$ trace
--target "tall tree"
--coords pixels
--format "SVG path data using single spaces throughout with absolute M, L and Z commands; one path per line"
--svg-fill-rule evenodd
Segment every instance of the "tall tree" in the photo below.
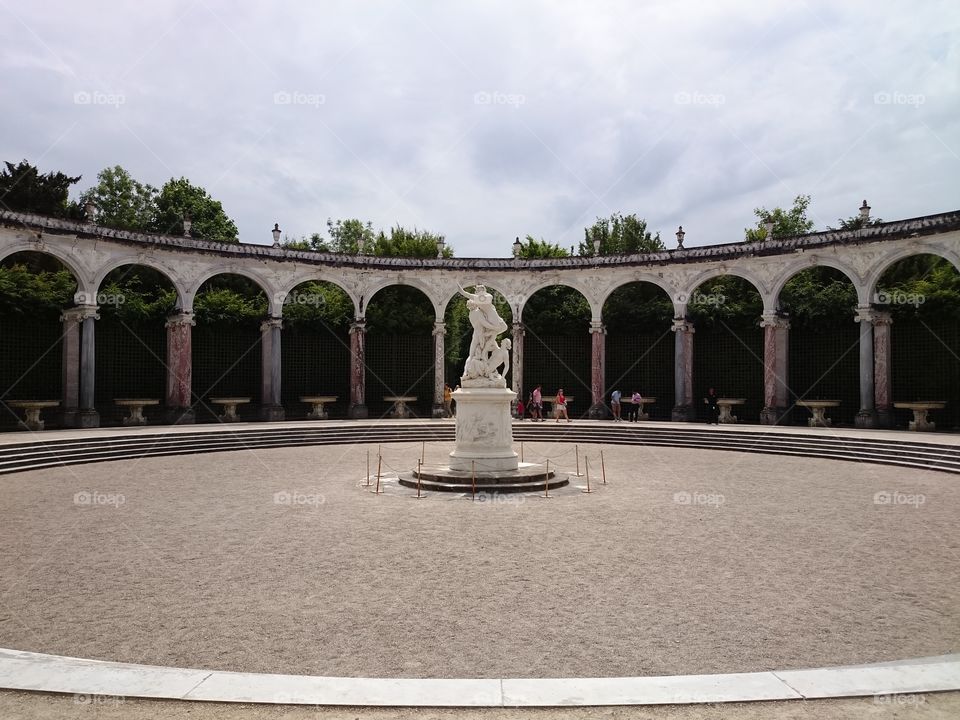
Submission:
M 97 215 L 99 224 L 122 229 L 144 231 L 152 228 L 157 210 L 156 200 L 158 190 L 151 185 L 138 182 L 121 166 L 117 165 L 102 170 L 97 176 L 98 182 L 82 194 L 81 203 L 91 201 L 97 205 L 98 211 Z
M 538 240 L 531 235 L 528 234 L 521 245 L 518 257 L 524 259 L 561 258 L 570 257 L 570 252 L 556 244 L 550 243 L 542 238 Z
M 793 205 L 788 211 L 778 207 L 770 211 L 763 208 L 754 208 L 754 214 L 758 219 L 755 227 L 745 229 L 745 241 L 757 241 L 767 239 L 765 224 L 769 221 L 773 221 L 773 238 L 794 236 L 808 233 L 814 228 L 814 222 L 807 217 L 807 210 L 811 201 L 811 195 L 799 195 L 793 200 Z
M 81 179 L 81 176 L 71 177 L 59 171 L 41 174 L 37 168 L 24 160 L 16 165 L 10 162 L 4 162 L 5 168 L 0 174 L 0 207 L 15 211 L 62 217 L 77 214 L 77 205 L 68 203 L 69 188 Z
M 362 246 L 365 252 L 370 252 L 375 239 L 375 235 L 371 222 L 364 222 L 356 218 L 342 220 L 338 219 L 335 223 L 332 219 L 327 219 L 327 225 L 329 237 L 328 249 L 333 252 L 355 254 L 359 252 Z M 320 237 L 315 235 L 310 238 L 313 246 L 313 237 Z M 320 246 L 313 249 L 321 250 Z
M 377 234 L 371 254 L 379 256 L 426 258 L 437 257 L 439 244 L 444 241 L 444 236 L 418 229 L 408 230 L 399 225 L 390 229 L 389 236 L 382 231 Z M 442 252 L 443 257 L 453 257 L 453 250 L 444 244 Z
M 613 214 L 608 218 L 599 218 L 591 227 L 585 228 L 585 239 L 580 244 L 578 254 L 582 256 L 592 256 L 594 252 L 593 242 L 596 238 L 600 240 L 599 255 L 657 252 L 665 249 L 658 232 L 655 236 L 648 231 L 646 221 L 633 214 L 625 216 L 618 212 Z
M 162 233 L 178 233 L 182 231 L 184 215 L 189 215 L 192 221 L 191 236 L 223 242 L 237 242 L 238 229 L 232 219 L 227 216 L 220 202 L 213 199 L 204 188 L 192 185 L 185 177 L 179 179 L 171 179 L 163 185 L 156 200 L 157 212 L 154 222 L 154 229 Z

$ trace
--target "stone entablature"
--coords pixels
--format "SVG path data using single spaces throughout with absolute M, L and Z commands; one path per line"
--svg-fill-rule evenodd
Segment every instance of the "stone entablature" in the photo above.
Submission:
M 507 297 L 515 318 L 521 317 L 524 304 L 538 290 L 558 283 L 581 291 L 590 304 L 593 322 L 600 322 L 604 300 L 618 287 L 636 281 L 650 282 L 662 288 L 672 300 L 676 317 L 685 318 L 688 299 L 703 282 L 727 274 L 744 278 L 755 286 L 762 298 L 766 315 L 776 313 L 778 294 L 792 275 L 819 264 L 839 269 L 855 284 L 861 308 L 871 305 L 880 276 L 893 262 L 909 256 L 928 252 L 946 258 L 960 269 L 960 211 L 885 223 L 858 230 L 825 232 L 753 243 L 733 243 L 646 254 L 530 260 L 487 258 L 407 259 L 299 251 L 260 245 L 221 243 L 189 238 L 146 234 L 106 228 L 94 224 L 0 210 L 0 259 L 18 251 L 41 251 L 59 258 L 78 280 L 77 305 L 95 305 L 100 283 L 112 269 L 132 263 L 153 267 L 168 276 L 178 291 L 180 310 L 191 312 L 196 292 L 205 280 L 222 272 L 247 276 L 266 291 L 272 317 L 282 316 L 284 298 L 300 283 L 311 280 L 332 282 L 342 288 L 353 300 L 356 318 L 363 318 L 370 300 L 380 289 L 397 284 L 416 286 L 433 302 L 438 322 L 442 321 L 447 303 L 457 294 L 458 286 L 482 282 Z

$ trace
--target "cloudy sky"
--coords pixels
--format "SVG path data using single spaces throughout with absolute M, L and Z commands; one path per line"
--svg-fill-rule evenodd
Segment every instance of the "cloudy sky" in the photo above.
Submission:
M 954 2 L 555 2 L 220 2 L 0 2 L 0 160 L 27 160 L 47 169 L 83 175 L 79 188 L 90 186 L 101 168 L 120 163 L 138 179 L 156 185 L 182 175 L 207 188 L 237 222 L 243 242 L 269 242 L 274 221 L 292 238 L 325 231 L 327 218 L 361 217 L 379 228 L 399 223 L 445 234 L 458 256 L 508 256 L 513 237 L 529 234 L 569 247 L 582 239 L 584 226 L 611 212 L 637 213 L 672 246 L 677 225 L 684 224 L 687 246 L 740 241 L 756 207 L 788 206 L 798 193 L 812 194 L 811 216 L 819 229 L 854 214 L 865 197 L 876 215 L 888 220 L 958 209 L 960 180 L 960 14 Z

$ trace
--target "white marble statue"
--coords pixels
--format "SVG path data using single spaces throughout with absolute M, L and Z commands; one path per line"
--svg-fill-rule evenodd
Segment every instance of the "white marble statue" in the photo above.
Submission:
M 461 380 L 462 387 L 506 387 L 505 376 L 509 367 L 510 340 L 506 339 L 501 343 L 497 344 L 497 336 L 507 330 L 507 325 L 498 314 L 493 302 L 493 297 L 483 285 L 476 285 L 475 292 L 470 293 L 460 288 L 460 293 L 467 298 L 467 305 L 473 332 L 469 353 Z M 501 365 L 505 367 L 502 374 L 498 370 Z

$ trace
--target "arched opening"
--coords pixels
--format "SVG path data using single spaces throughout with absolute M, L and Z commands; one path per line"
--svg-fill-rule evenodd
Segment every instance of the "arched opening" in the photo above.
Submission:
M 759 423 L 764 403 L 764 359 L 763 336 L 759 323 L 763 308 L 762 298 L 754 285 L 740 276 L 727 275 L 707 280 L 696 288 L 687 299 L 687 312 L 695 327 L 693 380 L 694 388 L 694 407 L 698 413 L 705 413 L 706 407 L 702 400 L 712 386 L 720 398 L 742 399 L 745 403 L 731 407 L 731 412 L 740 422 Z
M 644 411 L 653 419 L 669 420 L 674 402 L 674 340 L 671 328 L 674 312 L 673 303 L 665 290 L 650 282 L 632 282 L 613 291 L 604 304 L 602 317 L 606 330 L 606 343 L 605 402 L 609 404 L 611 391 L 619 389 L 626 403 L 635 391 L 645 397 L 657 399 L 654 404 L 644 407 Z
M 215 422 L 223 411 L 222 407 L 210 401 L 215 397 L 233 397 L 250 398 L 251 402 L 237 406 L 237 415 L 244 420 L 254 420 L 258 418 L 257 403 L 266 402 L 261 396 L 262 365 L 260 324 L 268 314 L 268 301 L 264 290 L 252 280 L 244 276 L 232 274 L 220 274 L 207 279 L 198 290 L 194 302 L 195 326 L 192 333 L 192 361 L 194 408 L 197 422 Z
M 522 317 L 525 330 L 524 349 L 523 389 L 527 396 L 537 385 L 541 385 L 544 398 L 555 395 L 558 389 L 562 387 L 569 402 L 568 413 L 571 418 L 586 416 L 591 404 L 591 341 L 590 332 L 591 312 L 588 300 L 578 291 L 568 286 L 554 285 L 540 289 L 529 298 L 523 308 Z
M 859 382 L 859 326 L 854 320 L 857 296 L 853 283 L 844 273 L 831 267 L 820 266 L 799 271 L 787 281 L 778 297 L 778 309 L 789 318 L 789 378 L 790 406 L 799 400 L 836 400 L 841 404 L 827 413 L 834 425 L 852 425 L 860 407 Z M 801 408 L 792 410 L 791 421 L 797 424 L 806 424 L 811 413 Z
M 473 331 L 465 298 L 457 293 L 447 304 L 444 315 L 445 331 L 445 375 L 444 382 L 455 388 L 459 383 L 469 351 Z M 508 326 L 508 331 L 500 337 L 513 339 L 512 327 L 513 323 L 511 308 L 504 295 L 487 284 L 486 289 L 493 297 L 493 303 L 499 315 Z M 508 382 L 512 381 L 513 367 L 507 377 Z M 473 291 L 473 287 L 466 287 L 468 291 Z
M 890 381 L 892 402 L 946 401 L 946 408 L 931 411 L 930 418 L 940 430 L 960 428 L 960 272 L 946 259 L 932 254 L 918 254 L 899 260 L 886 269 L 879 279 L 872 297 L 874 308 L 890 312 L 892 322 L 890 329 Z M 895 427 L 906 429 L 913 418 L 911 410 L 893 408 L 893 423 Z
M 166 391 L 166 318 L 177 305 L 177 292 L 171 280 L 164 274 L 152 268 L 138 265 L 126 265 L 113 269 L 101 282 L 96 299 L 100 318 L 96 323 L 95 364 L 95 404 L 100 414 L 100 425 L 119 425 L 128 413 L 127 409 L 116 404 L 117 399 L 155 399 L 160 405 L 143 407 L 143 415 L 150 421 L 158 421 L 163 415 L 163 402 Z
M 393 285 L 379 290 L 369 301 L 366 312 L 366 400 L 371 418 L 386 416 L 394 406 L 386 397 L 416 397 L 407 406 L 419 417 L 430 417 L 432 412 L 434 379 L 434 344 L 432 334 L 436 315 L 433 304 L 421 290 L 407 285 Z
M 78 286 L 75 276 L 55 257 L 41 252 L 24 251 L 11 254 L 0 263 L 0 331 L 7 351 L 0 365 L 0 402 L 3 406 L 0 428 L 14 430 L 24 413 L 7 405 L 6 401 L 27 400 L 61 400 L 63 387 L 62 311 L 71 306 Z M 44 412 L 43 419 L 50 426 L 58 424 L 58 412 Z
M 305 418 L 312 410 L 311 404 L 301 401 L 300 397 L 337 396 L 337 402 L 324 406 L 324 411 L 332 417 L 346 417 L 350 396 L 350 350 L 349 327 L 354 315 L 353 302 L 345 291 L 333 283 L 321 281 L 307 281 L 296 286 L 286 295 L 283 308 L 281 400 L 288 418 Z

